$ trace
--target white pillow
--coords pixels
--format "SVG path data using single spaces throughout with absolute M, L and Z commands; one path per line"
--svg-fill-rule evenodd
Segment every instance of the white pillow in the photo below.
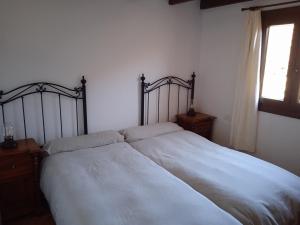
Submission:
M 124 137 L 116 131 L 101 131 L 103 132 L 99 132 L 87 135 L 65 138 L 58 139 L 51 141 L 44 146 L 44 150 L 48 152 L 50 154 L 49 155 L 61 152 L 73 151 L 83 149 L 98 147 L 111 144 L 120 142 L 124 142 Z
M 176 124 L 171 122 L 166 122 L 164 123 L 159 123 L 151 125 L 141 126 L 124 129 L 125 130 L 120 131 L 120 133 L 124 135 L 125 139 L 125 141 L 129 143 L 132 142 L 138 141 L 143 139 L 158 136 L 164 134 L 170 133 L 183 130 L 183 128 L 182 128 Z

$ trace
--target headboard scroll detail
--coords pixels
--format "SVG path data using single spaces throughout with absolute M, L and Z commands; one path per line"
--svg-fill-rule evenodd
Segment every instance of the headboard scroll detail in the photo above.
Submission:
M 86 80 L 84 76 L 82 76 L 81 85 L 72 89 L 65 86 L 53 83 L 47 82 L 36 82 L 23 85 L 11 90 L 7 91 L 0 90 L 0 104 L 1 108 L 2 120 L 4 124 L 6 123 L 5 110 L 4 109 L 7 104 L 17 100 L 21 98 L 22 114 L 23 119 L 24 135 L 27 139 L 27 131 L 26 116 L 24 107 L 25 103 L 25 97 L 31 95 L 36 94 L 40 94 L 41 110 L 42 114 L 43 134 L 44 144 L 46 141 L 45 118 L 44 117 L 44 98 L 43 93 L 50 93 L 58 95 L 59 111 L 61 137 L 63 137 L 63 124 L 62 119 L 61 96 L 69 98 L 74 99 L 76 103 L 76 117 L 77 135 L 79 135 L 78 120 L 78 100 L 82 100 L 83 112 L 83 126 L 84 134 L 88 134 L 87 114 L 86 93 Z
M 141 81 L 141 116 L 140 123 L 141 125 L 145 125 L 145 100 L 147 100 L 146 124 L 150 123 L 149 122 L 149 94 L 153 91 L 158 90 L 158 123 L 159 121 L 159 110 L 160 92 L 160 88 L 167 85 L 168 87 L 168 119 L 169 121 L 170 113 L 170 93 L 171 85 L 179 86 L 178 87 L 178 113 L 179 111 L 179 104 L 180 98 L 179 96 L 180 88 L 183 88 L 187 90 L 187 110 L 188 112 L 189 96 L 189 91 L 191 91 L 190 98 L 190 106 L 193 106 L 194 98 L 195 80 L 196 76 L 195 73 L 193 73 L 190 80 L 185 80 L 179 77 L 173 76 L 169 76 L 163 77 L 151 83 L 152 82 L 145 82 L 146 79 L 144 74 L 143 73 L 140 79 Z M 145 99 L 145 95 L 147 95 L 147 99 Z

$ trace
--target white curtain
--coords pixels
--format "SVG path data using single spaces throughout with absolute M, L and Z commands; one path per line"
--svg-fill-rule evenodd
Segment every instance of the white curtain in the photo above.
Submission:
M 248 11 L 246 17 L 246 27 L 245 42 L 243 48 L 242 62 L 236 85 L 236 90 L 230 137 L 230 146 L 236 149 L 251 152 L 256 152 L 257 131 L 258 109 L 259 93 L 260 71 L 260 67 L 262 34 L 261 15 L 261 11 Z

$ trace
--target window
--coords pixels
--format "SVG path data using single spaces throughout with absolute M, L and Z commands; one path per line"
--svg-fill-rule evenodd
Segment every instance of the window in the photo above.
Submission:
M 258 110 L 267 112 L 296 118 L 300 118 L 300 35 L 300 7 L 294 7 L 292 8 L 288 8 L 263 12 L 262 15 L 263 35 L 262 64 L 261 72 L 262 76 L 261 96 Z

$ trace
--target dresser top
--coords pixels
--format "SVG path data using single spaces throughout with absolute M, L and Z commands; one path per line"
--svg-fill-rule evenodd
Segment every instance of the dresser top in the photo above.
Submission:
M 17 140 L 17 147 L 12 149 L 5 149 L 0 146 L 0 157 L 9 156 L 10 156 L 27 153 L 32 154 L 40 153 L 41 150 L 39 145 L 36 143 L 34 139 L 24 139 L 20 140 Z
M 201 121 L 208 121 L 215 120 L 216 118 L 216 117 L 206 114 L 202 113 L 198 113 L 198 111 L 195 116 L 188 116 L 187 114 L 183 114 L 177 115 L 177 119 L 179 119 L 184 120 L 184 121 L 193 123 Z

